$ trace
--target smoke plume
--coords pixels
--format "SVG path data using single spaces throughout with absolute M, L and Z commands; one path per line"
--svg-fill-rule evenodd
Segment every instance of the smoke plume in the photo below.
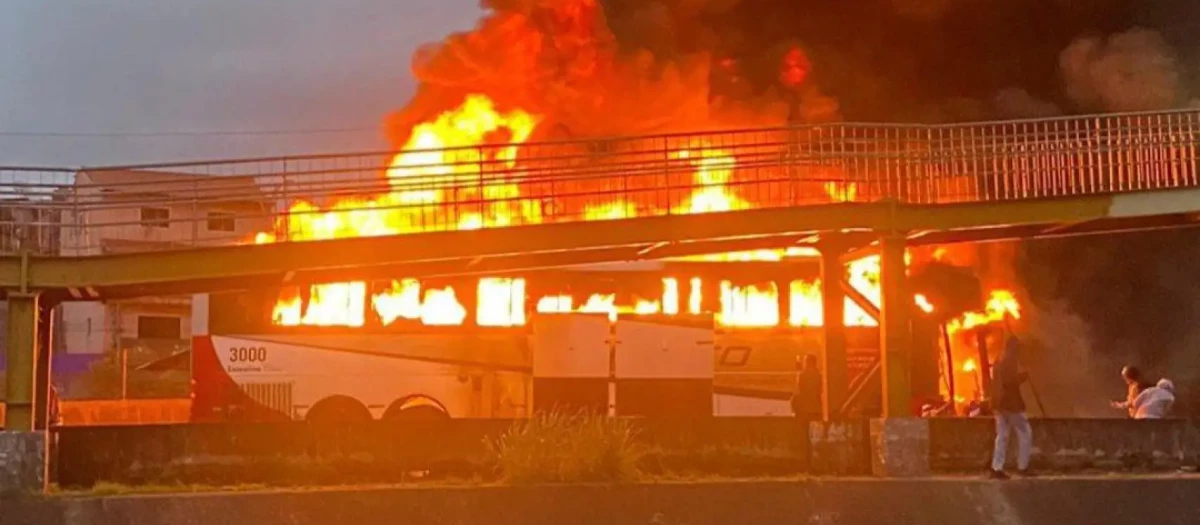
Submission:
M 1182 102 L 1178 56 L 1158 33 L 1144 28 L 1135 28 L 1103 39 L 1094 37 L 1079 38 L 1061 53 L 1060 62 L 1068 96 L 1077 106 L 1085 110 L 1108 111 L 1136 111 L 1173 108 Z
M 1038 98 L 1020 88 L 1007 88 L 996 93 L 992 100 L 993 105 L 1000 118 L 1036 118 L 1057 116 L 1062 114 L 1062 110 L 1052 102 Z
M 1029 386 L 1041 401 L 1046 417 L 1120 417 L 1124 414 L 1109 407 L 1110 400 L 1124 399 L 1125 390 L 1118 373 L 1124 359 L 1095 351 L 1094 339 L 1087 324 L 1067 306 L 1061 302 L 1055 302 L 1028 313 L 1025 333 L 1034 343 L 1032 351 L 1022 354 L 1030 373 Z M 1031 410 L 1037 410 L 1036 406 L 1030 403 Z

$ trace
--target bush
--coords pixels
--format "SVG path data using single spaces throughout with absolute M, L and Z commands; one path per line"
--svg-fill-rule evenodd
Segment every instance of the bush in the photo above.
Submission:
M 489 452 L 504 480 L 513 483 L 615 482 L 632 480 L 638 477 L 638 464 L 643 453 L 642 447 L 635 442 L 635 432 L 629 421 L 586 413 L 570 414 L 551 412 L 518 422 L 500 437 L 487 442 Z

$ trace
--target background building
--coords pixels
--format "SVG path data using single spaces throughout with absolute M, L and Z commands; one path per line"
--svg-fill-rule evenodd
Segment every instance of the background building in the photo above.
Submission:
M 12 189 L 0 193 L 0 254 L 17 255 L 24 246 L 34 255 L 91 256 L 175 248 L 182 246 L 232 244 L 251 239 L 256 232 L 270 230 L 272 207 L 252 179 L 138 170 L 85 170 L 75 173 L 73 184 L 59 187 L 52 192 L 26 196 Z M 127 369 L 190 348 L 190 296 L 186 297 L 150 297 L 127 300 L 76 302 L 65 303 L 56 309 L 53 337 L 55 383 L 65 388 L 73 377 L 92 368 L 95 362 L 106 357 Z M 7 305 L 0 301 L 0 334 L 6 333 Z M 107 396 L 113 393 L 81 392 L 74 388 L 76 396 Z M 0 346 L 0 365 L 5 356 Z

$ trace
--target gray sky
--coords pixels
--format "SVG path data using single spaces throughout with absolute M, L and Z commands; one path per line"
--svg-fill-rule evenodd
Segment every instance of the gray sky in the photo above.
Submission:
M 417 45 L 472 26 L 480 13 L 475 0 L 0 0 L 0 164 L 83 165 L 386 148 L 378 129 L 386 113 L 403 105 L 413 91 L 409 60 Z M 299 135 L 110 137 L 12 136 L 5 132 L 62 133 L 151 133 L 165 131 L 287 130 L 369 128 L 357 132 Z

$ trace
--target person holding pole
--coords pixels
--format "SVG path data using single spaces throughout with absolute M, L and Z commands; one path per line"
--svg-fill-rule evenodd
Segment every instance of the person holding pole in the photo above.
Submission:
M 1009 333 L 1003 352 L 993 365 L 992 395 L 994 415 L 996 422 L 996 433 L 991 468 L 988 476 L 994 479 L 1009 479 L 1004 470 L 1008 445 L 1009 434 L 1015 432 L 1018 440 L 1018 472 L 1025 477 L 1031 475 L 1029 465 L 1032 448 L 1032 430 L 1025 413 L 1026 407 L 1021 391 L 1021 386 L 1028 378 L 1028 374 L 1021 371 L 1019 365 L 1021 341 Z

